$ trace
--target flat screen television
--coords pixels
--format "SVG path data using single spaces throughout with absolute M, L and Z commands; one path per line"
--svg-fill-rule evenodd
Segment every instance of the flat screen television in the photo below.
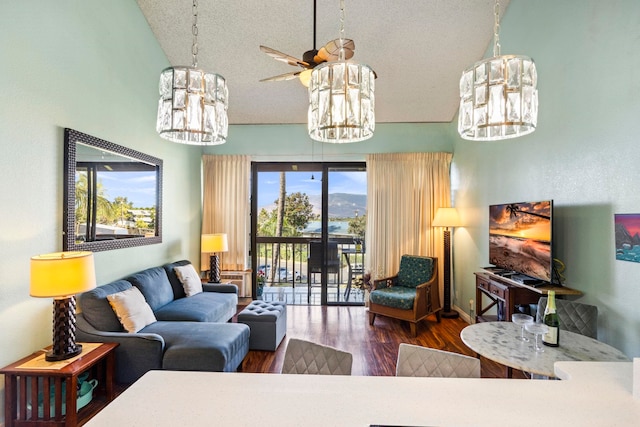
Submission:
M 504 273 L 524 275 L 534 279 L 546 282 L 552 282 L 553 261 L 552 252 L 552 232 L 553 200 L 546 201 L 513 203 L 493 205 L 489 206 L 489 262 Z

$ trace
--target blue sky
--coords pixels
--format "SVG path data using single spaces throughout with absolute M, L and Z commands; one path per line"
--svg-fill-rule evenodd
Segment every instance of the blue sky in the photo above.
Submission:
M 156 182 L 156 171 L 146 171 L 144 172 L 119 172 L 115 173 L 107 172 L 98 172 L 98 180 L 102 185 L 105 191 L 107 199 L 112 202 L 117 197 L 126 197 L 128 201 L 133 203 L 134 208 L 150 207 L 155 206 Z
M 333 171 L 329 173 L 329 193 L 338 193 L 361 194 L 366 195 L 366 172 L 362 171 L 354 172 L 350 171 L 346 172 Z M 321 172 L 308 172 L 286 172 L 286 190 L 288 194 L 299 192 L 309 195 L 320 195 L 322 187 L 321 180 Z M 278 198 L 280 173 L 278 172 L 259 172 L 258 195 L 258 208 L 270 205 Z M 311 180 L 312 174 L 315 179 Z

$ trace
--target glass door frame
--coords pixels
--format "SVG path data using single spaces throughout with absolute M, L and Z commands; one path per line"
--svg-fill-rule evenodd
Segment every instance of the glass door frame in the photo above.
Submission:
M 250 250 L 251 260 L 253 296 L 256 296 L 256 277 L 258 260 L 255 256 L 258 242 L 257 229 L 258 211 L 258 173 L 263 172 L 321 172 L 321 235 L 320 239 L 326 255 L 329 238 L 328 228 L 329 218 L 328 195 L 329 184 L 328 180 L 330 169 L 351 169 L 366 170 L 366 162 L 348 162 L 252 162 L 251 169 L 251 226 L 250 233 L 251 246 Z M 321 273 L 321 305 L 363 305 L 362 303 L 350 302 L 328 302 L 328 273 L 324 267 Z

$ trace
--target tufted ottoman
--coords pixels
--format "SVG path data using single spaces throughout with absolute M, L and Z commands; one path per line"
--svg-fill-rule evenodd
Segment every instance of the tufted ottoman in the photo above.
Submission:
M 249 348 L 252 350 L 264 350 L 275 351 L 286 334 L 286 318 L 287 311 L 285 302 L 278 302 L 254 301 L 237 315 L 237 322 L 247 324 L 251 331 L 250 335 Z

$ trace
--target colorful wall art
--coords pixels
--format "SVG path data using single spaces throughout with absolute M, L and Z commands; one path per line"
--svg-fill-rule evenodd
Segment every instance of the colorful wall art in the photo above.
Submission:
M 640 214 L 615 214 L 615 233 L 616 259 L 625 261 L 640 262 Z

